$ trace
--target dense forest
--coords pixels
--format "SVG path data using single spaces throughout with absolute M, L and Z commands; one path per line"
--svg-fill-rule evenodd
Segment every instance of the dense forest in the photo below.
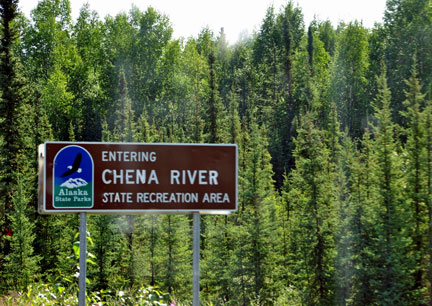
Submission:
M 201 220 L 201 301 L 209 305 L 432 305 L 432 0 L 388 0 L 382 22 L 370 29 L 355 21 L 334 25 L 329 21 L 315 20 L 305 25 L 302 10 L 291 1 L 281 8 L 268 7 L 258 31 L 232 45 L 228 44 L 222 28 L 218 34 L 205 27 L 195 37 L 174 39 L 172 26 L 167 16 L 150 7 L 144 11 L 132 6 L 129 12 L 101 19 L 88 5 L 83 6 L 77 19 L 72 21 L 70 0 L 41 0 L 28 19 L 18 9 L 18 0 L 0 0 L 0 295 L 7 296 L 19 292 L 27 293 L 39 283 L 50 287 L 56 295 L 77 287 L 77 233 L 79 229 L 79 215 L 38 215 L 37 210 L 37 146 L 48 140 L 177 143 L 236 143 L 239 148 L 239 194 L 238 211 L 228 216 L 203 216 Z M 192 298 L 192 217 L 188 215 L 88 215 L 88 292 L 107 292 L 152 286 L 168 294 L 171 301 L 189 305 Z

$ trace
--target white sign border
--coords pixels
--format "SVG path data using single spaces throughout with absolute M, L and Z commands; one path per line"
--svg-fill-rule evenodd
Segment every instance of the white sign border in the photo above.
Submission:
M 43 157 L 43 183 L 41 184 L 41 179 L 39 178 L 39 189 L 43 194 L 43 203 L 38 205 L 39 214 L 53 215 L 60 214 L 78 214 L 83 212 L 93 214 L 104 214 L 111 215 L 115 214 L 128 215 L 164 214 L 190 214 L 197 213 L 211 215 L 228 215 L 234 212 L 238 211 L 238 144 L 218 144 L 196 143 L 158 143 L 114 142 L 86 142 L 48 141 L 43 144 L 39 145 L 39 160 L 42 153 Z M 97 210 L 89 208 L 67 209 L 56 209 L 50 210 L 46 209 L 46 169 L 47 165 L 46 158 L 46 144 L 60 144 L 81 146 L 82 144 L 87 145 L 91 145 L 95 144 L 100 145 L 135 145 L 139 146 L 143 145 L 150 146 L 196 146 L 235 147 L 235 208 L 231 210 L 199 209 L 166 209 L 162 210 L 154 209 L 145 209 L 139 210 L 133 209 L 129 210 L 125 209 L 101 210 Z M 40 177 L 40 168 L 39 170 L 39 175 Z

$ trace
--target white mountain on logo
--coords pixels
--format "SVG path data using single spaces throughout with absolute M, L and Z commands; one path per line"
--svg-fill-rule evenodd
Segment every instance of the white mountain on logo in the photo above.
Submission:
M 76 178 L 76 179 L 71 178 L 65 182 L 64 183 L 60 185 L 60 187 L 75 188 L 83 186 L 85 186 L 88 184 L 84 179 L 80 178 Z

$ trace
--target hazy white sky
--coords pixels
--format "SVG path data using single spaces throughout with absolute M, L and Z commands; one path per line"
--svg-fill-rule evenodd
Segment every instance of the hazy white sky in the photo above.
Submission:
M 121 11 L 128 12 L 133 4 L 143 10 L 150 6 L 167 15 L 172 23 L 175 37 L 197 36 L 201 29 L 207 26 L 217 34 L 222 26 L 230 43 L 235 43 L 243 31 L 250 33 L 259 28 L 268 7 L 273 4 L 277 12 L 282 6 L 287 4 L 289 0 L 71 0 L 72 12 L 74 19 L 78 16 L 80 9 L 84 3 L 88 2 L 91 9 L 97 11 L 101 18 L 110 15 L 114 16 Z M 302 9 L 306 25 L 316 16 L 320 20 L 330 19 L 335 26 L 341 21 L 359 20 L 363 22 L 364 26 L 372 28 L 375 22 L 381 22 L 385 6 L 385 0 L 294 0 Z M 36 7 L 38 0 L 20 0 L 20 7 L 26 15 L 30 16 L 30 11 Z

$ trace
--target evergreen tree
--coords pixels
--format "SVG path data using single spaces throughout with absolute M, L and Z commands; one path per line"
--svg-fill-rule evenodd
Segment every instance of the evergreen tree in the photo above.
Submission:
M 229 129 L 228 134 L 229 136 L 225 137 L 228 141 L 228 143 L 236 144 L 240 144 L 241 132 L 241 128 L 240 119 L 238 111 L 238 96 L 234 88 L 231 89 L 230 98 L 229 111 L 228 118 L 227 116 L 228 120 L 229 121 L 227 125 Z
M 232 255 L 234 248 L 233 218 L 230 216 L 213 216 L 210 218 L 206 218 L 206 229 L 208 233 L 206 239 L 206 248 L 203 253 L 204 258 L 203 263 L 203 269 L 205 277 L 203 284 L 207 294 L 217 303 L 235 303 L 236 299 L 235 294 L 234 285 L 232 281 Z
M 146 258 L 149 262 L 149 267 L 147 273 L 146 278 L 151 286 L 155 286 L 160 274 L 161 266 L 160 262 L 162 261 L 158 247 L 160 245 L 161 233 L 161 216 L 156 215 L 152 215 L 144 218 L 144 225 L 142 233 L 144 234 L 147 247 Z
M 279 246 L 280 258 L 279 267 L 281 274 L 280 280 L 281 284 L 287 287 L 292 287 L 295 282 L 294 280 L 293 261 L 295 261 L 295 256 L 292 254 L 295 253 L 296 245 L 293 235 L 293 226 L 295 223 L 293 219 L 293 206 L 289 194 L 290 186 L 289 175 L 284 175 L 284 183 L 281 188 L 281 193 L 280 202 L 278 206 L 278 217 L 281 236 L 281 242 Z
M 426 222 L 424 218 L 426 215 L 426 208 L 423 203 L 425 196 L 425 167 L 424 163 L 425 159 L 425 147 L 423 141 L 424 135 L 424 130 L 421 123 L 421 112 L 424 102 L 424 94 L 421 93 L 421 86 L 418 79 L 417 69 L 414 62 L 411 77 L 406 81 L 407 89 L 405 92 L 406 98 L 404 104 L 406 111 L 402 114 L 408 126 L 406 133 L 407 140 L 405 148 L 407 152 L 407 168 L 406 172 L 407 186 L 406 190 L 408 199 L 410 203 L 410 207 L 413 217 L 414 226 L 410 235 L 412 239 L 412 255 L 415 261 L 415 265 L 413 273 L 414 284 L 413 293 L 416 298 L 420 298 L 424 282 L 423 283 L 424 271 L 423 267 L 425 252 L 426 236 L 423 229 Z
M 186 292 L 191 290 L 192 268 L 191 257 L 192 259 L 191 249 L 190 228 L 188 220 L 186 216 L 166 215 L 162 217 L 161 224 L 161 244 L 158 249 L 161 251 L 161 269 L 158 282 L 167 292 L 175 296 L 184 297 Z
M 120 242 L 121 238 L 116 222 L 118 218 L 112 215 L 102 215 L 98 216 L 90 216 L 89 221 L 89 230 L 92 234 L 93 245 L 89 245 L 89 251 L 95 255 L 95 265 L 89 265 L 89 278 L 95 279 L 92 287 L 97 290 L 105 290 L 120 284 L 118 277 L 120 266 L 115 261 L 115 253 L 119 252 Z
M 337 251 L 335 264 L 336 280 L 336 285 L 335 296 L 337 305 L 346 305 L 347 302 L 351 295 L 353 269 L 352 260 L 352 232 L 350 224 L 350 218 L 351 208 L 349 188 L 350 184 L 349 178 L 351 174 L 350 171 L 350 164 L 352 163 L 354 148 L 353 144 L 349 136 L 345 133 L 343 140 L 343 148 L 332 154 L 331 155 L 340 157 L 336 162 L 332 157 L 332 163 L 335 167 L 334 171 L 337 174 L 335 180 L 336 212 L 339 221 L 335 237 L 336 239 L 336 249 Z
M 376 236 L 374 232 L 374 222 L 376 219 L 376 211 L 374 208 L 374 202 L 376 198 L 376 192 L 377 181 L 373 171 L 376 169 L 376 160 L 372 151 L 373 145 L 370 133 L 366 129 L 361 144 L 361 151 L 356 152 L 348 166 L 349 170 L 348 184 L 349 188 L 349 202 L 350 206 L 349 217 L 349 223 L 350 255 L 350 261 L 352 272 L 352 278 L 348 284 L 350 287 L 350 298 L 346 301 L 354 304 L 352 305 L 371 305 L 376 298 L 373 288 L 373 242 Z
M 391 119 L 390 98 L 391 93 L 387 86 L 384 69 L 378 80 L 379 90 L 375 102 L 375 106 L 377 125 L 374 130 L 375 138 L 373 149 L 377 164 L 374 173 L 378 182 L 377 189 L 377 194 L 374 207 L 376 216 L 374 231 L 376 236 L 373 247 L 374 257 L 372 283 L 374 284 L 373 290 L 377 292 L 376 301 L 383 305 L 405 305 L 411 303 L 412 293 L 407 289 L 412 287 L 412 276 L 410 272 L 413 267 L 408 251 L 409 240 L 408 229 L 412 226 L 410 215 L 407 209 L 407 203 L 402 194 L 400 186 L 403 186 L 400 159 L 394 136 L 395 126 Z
M 13 199 L 13 210 L 9 213 L 8 217 L 11 223 L 11 230 L 6 239 L 10 242 L 10 253 L 5 256 L 4 272 L 3 276 L 8 287 L 15 290 L 23 290 L 35 280 L 36 273 L 38 272 L 38 263 L 39 257 L 34 255 L 32 243 L 35 241 L 34 224 L 29 217 L 32 209 L 30 203 L 31 195 L 25 186 L 31 184 L 31 181 L 25 180 L 23 174 L 14 174 L 18 176 L 16 179 L 16 188 Z
M 313 26 L 311 23 L 308 28 L 307 35 L 308 42 L 307 45 L 307 49 L 309 57 L 308 61 L 310 69 L 311 69 L 311 73 L 313 73 L 313 59 L 314 55 L 313 53 L 314 49 L 313 36 Z
M 212 292 L 208 295 L 214 297 L 218 303 L 235 303 L 235 291 L 232 284 L 232 275 L 231 271 L 232 255 L 234 248 L 234 220 L 236 219 L 229 216 L 213 216 L 205 219 L 205 227 L 207 232 L 206 239 L 206 247 L 204 253 L 203 267 L 205 278 L 203 283 L 205 288 L 212 288 Z M 238 107 L 237 96 L 233 88 L 230 97 L 229 113 L 226 119 L 226 125 L 228 129 L 224 134 L 228 134 L 224 138 L 229 143 L 235 143 L 239 144 L 241 140 L 240 121 L 238 114 Z
M 282 76 L 281 58 L 282 56 L 281 35 L 277 25 L 277 17 L 275 13 L 274 7 L 269 7 L 253 45 L 252 62 L 255 67 L 257 67 L 257 72 L 260 74 L 258 82 L 258 92 L 259 102 L 257 106 L 258 115 L 262 112 L 267 120 L 273 117 L 273 112 L 277 111 L 275 108 L 281 97 L 281 90 L 283 77 Z
M 118 95 L 117 108 L 114 114 L 114 121 L 113 136 L 115 141 L 128 142 L 133 142 L 135 135 L 135 116 L 132 107 L 131 99 L 129 97 L 127 82 L 126 81 L 124 69 L 120 68 L 119 74 Z
M 215 54 L 217 65 L 218 83 L 218 87 L 223 105 L 227 110 L 229 103 L 229 97 L 231 86 L 232 86 L 233 76 L 230 70 L 230 61 L 232 54 L 232 48 L 229 47 L 224 28 L 222 27 L 220 30 L 219 35 L 215 41 Z
M 209 90 L 207 99 L 206 112 L 206 122 L 207 142 L 210 143 L 223 143 L 222 136 L 223 138 L 222 116 L 223 106 L 221 102 L 217 85 L 216 66 L 216 60 L 213 47 L 208 57 L 209 67 Z
M 150 125 L 148 121 L 148 118 L 146 112 L 143 112 L 140 116 L 137 121 L 136 126 L 135 138 L 137 142 L 149 143 L 154 142 L 155 135 L 155 129 L 154 125 Z
M 243 44 L 239 44 L 234 47 L 233 54 L 231 58 L 231 66 L 233 71 L 232 73 L 234 77 L 232 86 L 235 88 L 238 95 L 239 113 L 240 117 L 242 118 L 249 115 L 253 109 L 257 108 L 259 113 L 262 111 L 258 110 L 262 107 L 261 103 L 257 104 L 258 100 L 258 92 L 263 89 L 257 86 L 258 81 L 258 76 L 257 69 L 253 63 L 253 59 L 252 40 L 246 42 Z
M 20 173 L 27 180 L 30 173 L 29 162 L 34 155 L 32 150 L 29 156 L 29 149 L 33 144 L 29 138 L 31 134 L 27 127 L 33 127 L 33 109 L 28 104 L 28 98 L 31 94 L 27 86 L 27 82 L 24 77 L 22 67 L 16 55 L 17 46 L 19 35 L 17 26 L 18 14 L 18 0 L 5 0 L 0 2 L 0 35 L 1 39 L 0 46 L 0 126 L 1 143 L 0 152 L 2 162 L 0 180 L 0 205 L 1 209 L 0 220 L 1 234 L 0 239 L 1 257 L 12 258 L 15 246 L 15 240 L 6 239 L 12 234 L 13 219 L 18 222 L 27 221 L 27 209 L 20 209 L 21 216 L 17 216 L 15 204 L 26 205 L 27 196 L 21 194 L 19 203 L 14 203 L 14 198 L 17 191 L 17 177 Z M 0 270 L 4 272 L 4 258 L 0 263 Z M 6 278 L 1 276 L 0 286 L 5 284 Z M 27 236 L 25 243 L 32 243 L 31 237 Z M 31 245 L 22 246 L 31 248 Z
M 277 262 L 277 252 L 275 248 L 278 241 L 278 235 L 276 221 L 276 212 L 275 208 L 276 196 L 272 184 L 272 179 L 273 173 L 270 162 L 270 156 L 267 150 L 266 130 L 262 127 L 258 127 L 257 123 L 252 123 L 250 129 L 250 142 L 247 149 L 245 165 L 242 181 L 244 185 L 244 190 L 242 195 L 244 203 L 244 209 L 239 217 L 239 223 L 245 236 L 243 241 L 239 241 L 239 245 L 235 247 L 239 263 L 238 271 L 232 271 L 237 275 L 242 277 L 241 288 L 248 295 L 242 300 L 247 301 L 252 298 L 261 304 L 272 304 L 272 294 L 276 280 L 274 275 L 270 274 L 274 266 Z
M 411 70 L 415 56 L 417 63 L 419 80 L 424 84 L 426 91 L 430 93 L 432 86 L 432 51 L 429 47 L 432 42 L 432 9 L 428 0 L 392 0 L 386 2 L 386 9 L 384 13 L 384 30 L 386 34 L 385 55 L 385 61 L 388 68 L 387 74 L 389 86 L 392 93 L 392 98 L 391 107 L 393 111 L 392 115 L 397 123 L 407 127 L 406 119 L 401 115 L 400 111 L 404 109 L 403 102 L 405 99 L 404 91 L 407 87 L 405 81 L 411 76 Z
M 381 24 L 375 24 L 374 28 L 369 32 L 368 39 L 369 65 L 366 77 L 368 81 L 367 98 L 368 104 L 370 105 L 376 96 L 378 92 L 377 76 L 381 74 L 383 67 L 382 63 L 385 62 L 386 35 L 384 28 Z M 370 113 L 367 115 L 370 115 L 369 120 L 371 119 L 373 114 L 372 110 L 373 108 L 369 106 Z
M 293 207 L 292 217 L 294 221 L 292 234 L 295 252 L 294 257 L 295 285 L 301 293 L 304 305 L 333 305 L 334 279 L 334 237 L 333 230 L 335 223 L 335 205 L 333 195 L 333 173 L 329 172 L 328 164 L 329 152 L 322 140 L 324 136 L 322 132 L 315 127 L 313 114 L 306 114 L 301 119 L 294 154 L 296 162 L 296 169 L 291 172 L 290 179 L 289 201 Z
M 333 57 L 335 52 L 336 44 L 336 32 L 333 27 L 329 19 L 325 21 L 321 22 L 317 25 L 318 31 L 318 36 L 319 40 L 323 42 L 324 46 L 325 49 L 328 54 Z
M 281 54 L 277 64 L 280 65 L 280 75 L 273 74 L 273 77 L 283 81 L 278 91 L 273 92 L 272 103 L 274 110 L 271 121 L 275 135 L 271 137 L 270 150 L 273 157 L 273 163 L 275 170 L 276 186 L 280 187 L 282 183 L 283 174 L 289 171 L 294 165 L 294 160 L 292 156 L 294 145 L 293 140 L 296 134 L 294 126 L 302 108 L 306 106 L 306 102 L 312 104 L 309 85 L 310 73 L 310 68 L 303 64 L 308 62 L 308 53 L 302 42 L 304 35 L 304 28 L 303 15 L 299 7 L 295 7 L 293 2 L 289 2 L 277 17 L 277 24 L 276 26 L 279 37 L 278 49 L 279 47 Z M 273 73 L 277 73 L 276 69 Z
M 431 286 L 432 274 L 432 104 L 429 100 L 422 115 L 422 125 L 424 129 L 424 136 L 423 141 L 425 149 L 425 182 L 425 199 L 424 201 L 428 212 L 427 225 L 428 240 L 427 243 L 427 254 L 429 257 L 427 264 L 427 279 L 429 283 L 429 305 L 432 305 L 432 290 Z

